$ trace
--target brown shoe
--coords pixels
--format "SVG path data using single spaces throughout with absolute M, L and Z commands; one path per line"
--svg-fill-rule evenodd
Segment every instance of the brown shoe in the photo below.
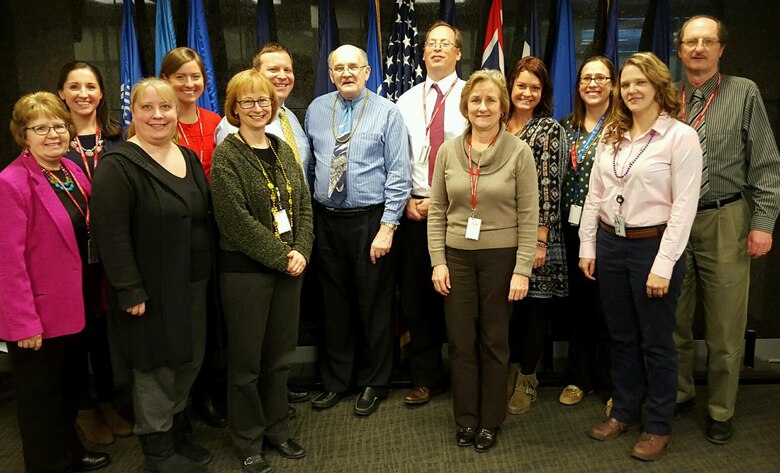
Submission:
M 659 460 L 663 455 L 670 442 L 671 435 L 659 435 L 651 434 L 644 432 L 635 445 L 632 452 L 632 456 L 639 459 L 647 461 Z
M 127 437 L 133 434 L 133 425 L 123 418 L 115 408 L 112 403 L 101 403 L 98 407 L 103 418 L 106 424 L 115 437 Z
M 420 405 L 425 404 L 429 402 L 432 396 L 432 392 L 430 388 L 423 386 L 419 386 L 413 388 L 408 392 L 404 398 L 404 403 L 410 405 Z
M 507 413 L 517 415 L 527 412 L 530 408 L 532 403 L 536 401 L 538 382 L 535 372 L 529 375 L 524 375 L 518 372 L 514 391 L 507 404 Z
M 83 434 L 85 439 L 89 442 L 99 445 L 110 445 L 114 443 L 115 439 L 113 434 L 102 418 L 96 408 L 86 410 L 79 410 L 77 417 L 76 424 Z
M 606 421 L 598 424 L 592 427 L 589 432 L 589 435 L 593 438 L 601 441 L 614 439 L 624 432 L 637 428 L 638 424 L 623 423 L 612 417 Z

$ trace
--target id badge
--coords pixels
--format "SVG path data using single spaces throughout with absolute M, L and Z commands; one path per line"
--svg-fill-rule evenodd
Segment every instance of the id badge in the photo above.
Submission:
M 87 260 L 88 264 L 94 264 L 99 262 L 99 259 L 97 247 L 93 239 L 89 238 L 87 241 Z
M 429 144 L 425 144 L 421 149 L 420 153 L 419 158 L 418 157 L 420 163 L 428 163 L 429 157 L 430 152 L 431 148 Z
M 282 209 L 284 210 L 279 211 L 274 214 L 274 218 L 277 224 L 277 227 L 280 235 L 291 231 L 291 225 L 287 215 L 286 210 Z
M 576 204 L 572 204 L 570 208 L 568 219 L 568 223 L 577 226 L 580 224 L 582 213 L 583 207 Z
M 614 218 L 615 233 L 617 236 L 624 237 L 626 236 L 625 225 L 625 218 L 621 214 L 616 214 Z
M 466 231 L 465 236 L 466 239 L 474 240 L 478 240 L 481 226 L 481 218 L 469 217 L 468 219 Z

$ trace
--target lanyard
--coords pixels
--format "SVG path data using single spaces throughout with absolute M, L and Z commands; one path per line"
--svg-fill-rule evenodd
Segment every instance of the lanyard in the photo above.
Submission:
M 607 112 L 605 112 L 599 120 L 597 124 L 588 136 L 585 142 L 578 152 L 576 148 L 576 144 L 580 133 L 581 127 L 578 128 L 574 138 L 571 150 L 571 160 L 574 171 L 578 173 L 579 164 L 582 163 L 584 156 L 594 140 L 600 133 L 601 126 L 605 119 Z
M 693 127 L 694 129 L 698 129 L 699 125 L 703 120 L 707 111 L 711 104 L 722 82 L 722 76 L 719 72 L 717 85 L 708 98 L 702 110 Z M 682 121 L 687 123 L 686 116 L 686 93 L 684 85 L 682 91 L 682 97 L 681 97 L 683 104 L 681 116 Z
M 68 196 L 72 202 L 82 215 L 85 220 L 87 231 L 89 233 L 90 223 L 90 212 L 87 194 L 86 193 L 76 178 L 72 176 L 64 165 L 61 166 L 65 176 L 70 176 L 84 199 L 86 209 L 83 209 L 78 203 L 70 191 L 66 188 L 65 184 L 61 181 L 57 175 L 47 169 L 41 167 L 42 171 L 47 178 L 55 181 Z
M 471 199 L 472 217 L 475 213 L 477 198 L 477 189 L 479 180 L 481 173 L 481 165 L 482 159 L 486 150 L 493 146 L 502 130 L 500 128 L 496 136 L 491 141 L 486 149 L 481 154 L 475 170 L 474 169 L 472 158 L 472 148 L 471 137 L 469 137 L 468 144 L 468 155 L 469 169 L 470 189 Z
M 430 129 L 437 114 L 441 109 L 444 105 L 444 103 L 452 90 L 453 90 L 459 79 L 457 76 L 444 95 L 442 99 L 435 107 L 432 113 L 430 120 L 426 125 L 425 130 L 425 134 L 427 138 L 430 133 Z M 423 121 L 427 115 L 427 94 L 423 83 Z M 429 93 L 431 89 L 428 89 L 428 93 Z
M 92 183 L 92 172 L 89 165 L 87 156 L 85 151 L 77 134 L 75 137 L 76 146 L 75 149 L 80 154 L 88 180 Z M 95 145 L 93 157 L 93 171 L 97 167 L 99 160 L 99 154 L 98 145 L 101 140 L 101 133 L 99 127 L 95 133 Z
M 202 164 L 203 159 L 204 149 L 203 151 L 204 143 L 204 135 L 202 122 L 200 118 L 200 114 L 198 109 L 196 107 L 196 120 L 199 126 L 200 138 L 200 146 L 199 155 L 199 159 Z M 186 146 L 194 151 L 196 151 L 193 145 L 191 145 L 189 140 L 180 122 L 177 122 L 178 129 L 185 141 Z

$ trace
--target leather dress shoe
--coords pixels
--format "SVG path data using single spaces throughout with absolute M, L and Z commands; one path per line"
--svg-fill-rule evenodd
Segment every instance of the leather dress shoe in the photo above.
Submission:
M 279 444 L 275 444 L 271 443 L 271 446 L 283 457 L 290 459 L 300 459 L 305 457 L 306 453 L 305 449 L 294 441 L 293 439 L 289 439 Z
M 244 473 L 269 473 L 273 470 L 262 454 L 258 454 L 245 458 L 242 462 L 241 471 Z
M 671 436 L 669 435 L 657 435 L 644 432 L 636 443 L 632 451 L 632 456 L 641 460 L 650 461 L 657 460 L 661 458 L 669 444 Z
M 717 421 L 708 416 L 706 431 L 706 439 L 711 442 L 717 444 L 722 445 L 728 442 L 728 440 L 732 438 L 733 434 L 731 423 L 731 419 L 723 422 Z
M 674 414 L 676 419 L 677 418 L 684 413 L 695 408 L 696 404 L 695 398 L 691 398 L 689 399 L 675 404 Z
M 497 434 L 497 429 L 491 429 L 481 428 L 476 434 L 474 440 L 473 447 L 476 451 L 481 453 L 485 452 L 495 446 L 496 442 Z
M 301 390 L 287 389 L 287 395 L 288 403 L 301 403 L 305 402 L 310 399 L 311 395 L 309 391 Z
M 214 399 L 210 396 L 206 396 L 197 399 L 193 399 L 193 412 L 198 418 L 211 427 L 219 428 L 223 428 L 227 426 L 227 421 L 226 417 L 215 404 Z
M 598 424 L 591 428 L 589 432 L 590 437 L 602 441 L 615 439 L 624 432 L 637 428 L 639 424 L 623 423 L 612 417 L 611 417 L 606 421 Z
M 313 398 L 311 402 L 312 406 L 317 409 L 327 409 L 332 407 L 336 405 L 345 397 L 345 393 L 331 392 L 322 392 Z
M 404 398 L 404 403 L 408 405 L 420 405 L 427 404 L 430 400 L 433 395 L 432 389 L 424 386 L 418 386 L 413 388 L 408 392 Z
M 375 387 L 365 387 L 356 401 L 354 411 L 355 415 L 368 416 L 374 413 L 379 407 L 382 401 L 386 396 L 386 391 Z
M 466 447 L 472 445 L 476 434 L 475 429 L 468 427 L 458 427 L 455 437 L 458 446 L 462 447 Z
M 82 455 L 78 463 L 75 468 L 75 471 L 80 472 L 85 472 L 98 470 L 107 467 L 112 463 L 109 454 L 102 452 L 95 452 L 85 451 Z

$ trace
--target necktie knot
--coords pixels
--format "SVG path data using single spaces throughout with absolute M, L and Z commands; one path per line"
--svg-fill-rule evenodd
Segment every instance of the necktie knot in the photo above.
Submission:
M 432 87 L 436 92 L 437 94 L 437 98 L 443 96 L 443 94 L 439 86 L 437 86 L 439 85 L 434 83 Z
M 704 100 L 704 94 L 702 90 L 700 89 L 696 89 L 693 93 L 692 97 L 695 102 L 703 102 Z

